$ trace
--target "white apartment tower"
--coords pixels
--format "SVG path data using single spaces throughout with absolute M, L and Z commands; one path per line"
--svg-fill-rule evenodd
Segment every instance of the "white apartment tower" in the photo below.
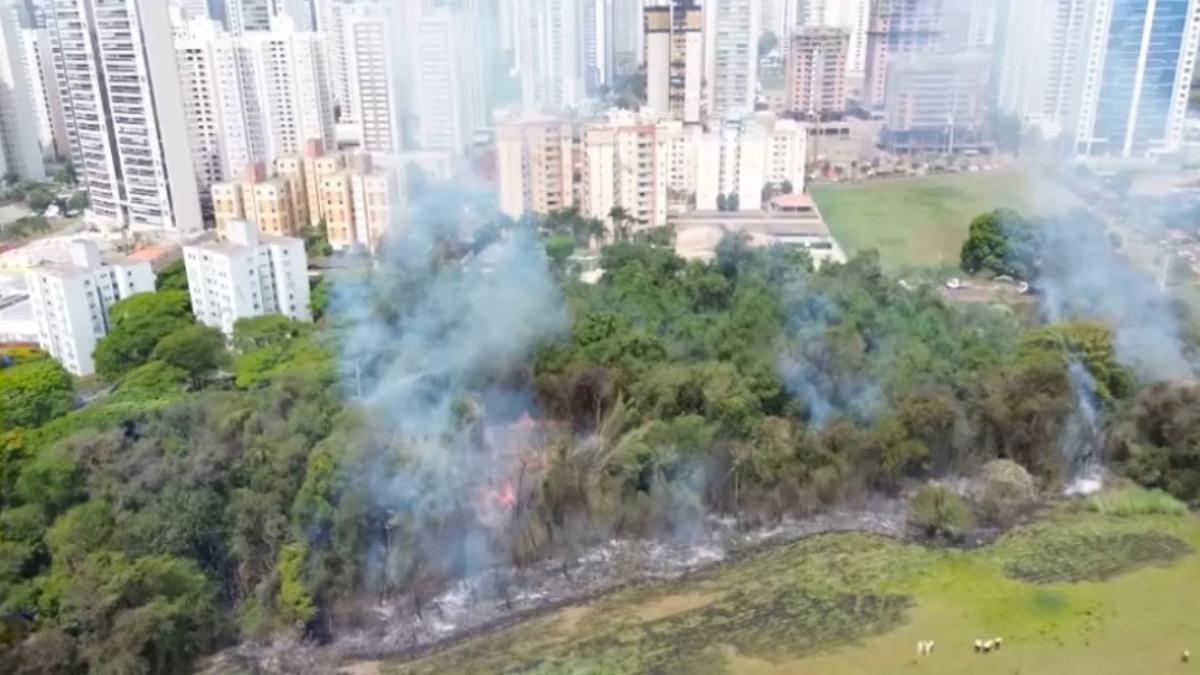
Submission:
M 397 154 L 404 149 L 403 136 L 408 88 L 406 67 L 410 64 L 405 51 L 410 48 L 405 9 L 386 0 L 371 0 L 364 2 L 348 2 L 343 0 L 332 5 L 334 27 L 339 33 L 335 49 L 341 50 L 333 69 L 342 68 L 344 72 L 335 74 L 335 78 L 345 78 L 340 87 L 345 90 L 345 100 L 340 101 L 343 121 L 354 124 L 361 149 L 370 153 Z
M 1001 51 L 998 97 L 1000 107 L 1020 117 L 1022 121 L 1039 127 L 1044 135 L 1052 138 L 1062 132 L 1076 113 L 1090 27 L 1089 19 L 1092 0 L 1010 0 L 1007 15 L 1001 18 L 1006 38 Z
M 38 141 L 44 160 L 57 161 L 69 157 L 70 150 L 60 93 L 56 79 L 49 32 L 44 28 L 22 28 L 21 33 L 24 51 L 25 70 L 28 74 L 38 131 Z
M 642 0 L 608 0 L 611 18 L 608 34 L 612 59 L 613 79 L 635 74 L 643 59 L 643 23 Z
M 303 241 L 299 239 L 261 236 L 254 224 L 238 219 L 227 224 L 226 241 L 219 243 L 206 243 L 184 247 L 184 259 L 193 311 L 199 323 L 219 329 L 227 335 L 232 334 L 234 323 L 239 319 L 272 314 L 282 314 L 299 321 L 311 321 L 306 255 Z
M 696 208 L 700 210 L 716 210 L 721 196 L 737 195 L 738 210 L 758 210 L 762 208 L 763 187 L 770 182 L 778 186 L 788 181 L 796 191 L 801 190 L 805 179 L 806 129 L 794 120 L 777 118 L 769 113 L 729 122 L 723 127 L 705 135 L 698 140 L 696 154 Z
M 708 84 L 708 116 L 718 118 L 739 117 L 754 110 L 758 73 L 758 58 L 757 47 L 760 34 L 760 2 L 756 0 L 710 0 L 704 5 L 705 19 L 704 33 L 706 42 L 705 55 L 706 80 Z
M 95 373 L 93 354 L 97 341 L 109 332 L 108 310 L 116 302 L 132 295 L 155 290 L 155 277 L 149 263 L 144 261 L 127 261 L 111 264 L 103 264 L 95 243 L 87 241 L 75 241 L 70 244 L 70 263 L 31 268 L 27 273 L 27 285 L 37 327 L 39 347 L 61 362 L 67 371 L 80 377 Z
M 159 0 L 53 0 L 46 15 L 74 164 L 91 200 L 90 221 L 110 227 L 171 228 L 188 234 L 203 229 L 197 185 L 187 130 L 187 119 L 180 85 L 168 4 Z
M 273 19 L 274 30 L 236 35 L 220 31 L 215 22 L 203 20 L 187 22 L 176 46 L 194 164 L 200 191 L 205 193 L 212 184 L 242 175 L 246 167 L 257 162 L 272 163 L 276 158 L 300 154 L 310 139 L 320 139 L 328 148 L 334 145 L 334 116 L 323 37 L 317 33 L 296 31 L 288 17 Z
M 704 66 L 703 10 L 696 0 L 681 0 L 672 6 L 650 6 L 645 11 L 646 72 L 648 105 L 657 112 L 667 113 L 687 123 L 702 123 L 702 105 Z
M 586 97 L 584 73 L 583 26 L 582 16 L 584 5 L 580 0 L 518 0 L 517 18 L 520 41 L 517 45 L 523 104 L 529 110 L 570 108 Z
M 6 0 L 0 0 L 0 174 L 14 173 L 24 179 L 40 179 L 46 177 L 43 153 L 39 143 L 39 128 L 35 94 L 41 74 L 36 69 L 29 67 L 17 6 Z
M 270 22 L 273 11 L 272 0 L 225 0 L 225 19 L 228 30 L 235 35 L 239 35 L 249 32 L 270 30 Z
M 198 190 L 202 196 L 206 195 L 213 183 L 225 180 L 222 157 L 223 132 L 220 113 L 219 90 L 216 73 L 217 63 L 215 46 L 220 32 L 214 21 L 201 18 L 189 20 L 181 18 L 183 25 L 176 23 L 176 31 L 184 31 L 186 35 L 175 39 L 176 54 L 188 135 Z
M 417 144 L 422 150 L 440 150 L 460 153 L 468 148 L 473 130 L 488 125 L 488 107 L 485 94 L 480 39 L 475 18 L 447 8 L 440 8 L 426 13 L 417 20 L 415 46 L 411 59 L 414 82 L 413 88 L 417 126 L 415 135 Z
M 333 97 L 329 82 L 325 38 L 318 33 L 297 31 L 289 18 L 281 17 L 273 20 L 271 32 L 247 34 L 241 38 L 242 49 L 249 60 L 265 132 L 265 161 L 272 162 L 278 157 L 300 154 L 310 139 L 321 139 L 326 147 L 335 147 Z
M 1088 30 L 1089 39 L 1084 69 L 1080 70 L 1081 90 L 1078 115 L 1074 127 L 1076 154 L 1118 157 L 1143 157 L 1173 152 L 1180 146 L 1188 102 L 1188 93 L 1200 42 L 1200 0 L 1095 0 Z

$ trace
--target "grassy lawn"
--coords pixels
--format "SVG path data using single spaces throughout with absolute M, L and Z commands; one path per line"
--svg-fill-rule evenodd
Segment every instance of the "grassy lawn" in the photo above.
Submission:
M 893 179 L 849 185 L 815 186 L 812 193 L 831 231 L 847 255 L 873 248 L 880 251 L 884 263 L 890 266 L 956 263 L 972 217 L 1003 205 L 1029 213 L 1054 213 L 1080 206 L 1075 197 L 1044 179 L 1016 169 L 990 172 Z
M 889 675 L 897 673 L 1020 675 L 1079 673 L 1102 675 L 1160 674 L 1182 668 L 1180 652 L 1187 647 L 1200 653 L 1200 612 L 1196 611 L 1195 591 L 1200 582 L 1200 522 L 1191 516 L 1121 516 L 1066 513 L 1040 524 L 1011 532 L 991 547 L 971 551 L 930 549 L 865 535 L 829 535 L 757 553 L 733 564 L 666 585 L 634 588 L 586 605 L 566 609 L 478 638 L 410 663 L 364 664 L 354 671 L 391 675 L 523 673 L 528 674 L 713 673 L 735 675 Z M 976 638 L 1004 638 L 1001 651 L 979 656 L 971 647 Z M 918 659 L 915 644 L 922 639 L 935 639 L 934 655 Z

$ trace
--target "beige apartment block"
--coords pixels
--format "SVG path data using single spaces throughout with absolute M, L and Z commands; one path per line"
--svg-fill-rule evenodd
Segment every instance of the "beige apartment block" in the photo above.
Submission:
M 497 169 L 499 188 L 499 203 L 501 211 L 513 218 L 518 218 L 527 212 L 546 213 L 574 205 L 574 184 L 573 129 L 570 123 L 563 120 L 542 118 L 501 123 L 496 126 Z
M 287 180 L 280 178 L 267 178 L 265 166 L 261 163 L 256 163 L 247 167 L 243 181 L 235 182 L 215 183 L 212 187 L 214 214 L 219 238 L 226 239 L 229 222 L 236 220 L 248 220 L 254 223 L 260 232 L 273 236 L 287 237 L 294 236 L 298 231 L 300 222 L 296 218 L 291 186 Z
M 804 27 L 793 37 L 787 65 L 787 111 L 819 114 L 845 111 L 847 95 L 846 77 L 850 38 L 849 32 L 844 29 L 829 27 Z
M 666 225 L 668 200 L 667 193 L 669 179 L 671 142 L 669 124 L 660 125 L 631 115 L 617 114 L 605 121 L 584 127 L 582 140 L 583 162 L 581 200 L 583 215 L 608 221 L 613 207 L 620 207 L 633 218 L 635 227 L 657 227 Z M 626 224 L 609 222 L 610 227 Z
M 275 164 L 275 172 L 277 177 L 288 182 L 295 215 L 297 223 L 302 226 L 311 224 L 309 200 L 305 175 L 305 164 L 303 156 L 297 155 L 277 158 Z

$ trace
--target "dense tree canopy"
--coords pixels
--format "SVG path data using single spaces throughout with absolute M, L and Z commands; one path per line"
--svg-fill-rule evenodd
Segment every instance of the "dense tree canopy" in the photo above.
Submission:
M 35 428 L 69 411 L 75 402 L 71 378 L 58 362 L 47 358 L 4 367 L 0 364 L 0 432 L 20 427 Z
M 186 291 L 170 291 L 138 294 L 117 302 L 109 310 L 111 327 L 109 331 L 97 344 L 94 354 L 96 369 L 104 377 L 111 380 L 119 377 L 133 368 L 149 361 L 160 340 L 193 322 L 190 307 L 190 302 Z
M 1019 213 L 1010 209 L 998 209 L 978 216 L 971 222 L 968 237 L 962 248 L 961 263 L 964 270 L 971 274 L 985 270 L 1011 276 L 1017 279 L 1029 279 L 1035 272 L 1035 225 Z
M 547 265 L 606 237 L 602 226 L 566 212 L 540 221 L 502 222 L 470 240 L 454 233 L 456 211 L 446 206 L 445 227 L 400 268 L 364 267 L 320 283 L 328 302 L 316 327 L 275 316 L 238 321 L 230 340 L 193 322 L 184 292 L 167 289 L 118 302 L 95 358 L 114 389 L 75 411 L 69 378 L 51 361 L 22 356 L 0 364 L 0 672 L 188 672 L 197 656 L 230 641 L 296 631 L 319 635 L 360 610 L 362 599 L 428 598 L 486 554 L 496 564 L 520 567 L 554 556 L 563 559 L 564 574 L 585 545 L 619 536 L 694 533 L 707 513 L 732 515 L 748 526 L 811 513 L 870 492 L 899 497 L 932 477 L 986 472 L 994 519 L 1065 478 L 1062 448 L 1084 401 L 1104 424 L 1098 446 L 1119 472 L 1193 502 L 1200 501 L 1200 391 L 1194 384 L 1141 382 L 1122 361 L 1108 326 L 1092 321 L 1031 322 L 1004 305 L 950 303 L 933 286 L 897 283 L 871 254 L 817 268 L 801 249 L 752 247 L 736 235 L 722 239 L 711 262 L 683 260 L 669 247 L 670 231 L 611 237 L 599 253 L 603 275 L 595 285 L 577 281 L 564 263 L 552 296 L 563 305 L 564 325 L 520 353 L 487 350 L 460 372 L 423 374 L 412 396 L 435 399 L 453 390 L 451 413 L 432 433 L 388 433 L 403 411 L 373 404 L 372 391 L 411 384 L 379 354 L 402 357 L 415 347 L 395 326 L 430 331 L 429 354 L 462 338 L 461 316 L 432 323 L 422 311 L 451 304 L 503 317 L 520 298 L 486 299 L 499 308 L 455 304 L 465 262 L 528 226 L 540 230 Z M 1012 215 L 998 211 L 975 220 L 963 263 L 1022 276 L 1031 260 Z M 914 526 L 955 537 L 971 526 L 971 507 L 945 489 L 925 488 L 911 502 Z M 497 492 L 482 476 L 512 446 L 520 452 L 501 527 L 490 526 L 481 504 Z M 472 462 L 422 463 L 419 443 L 429 438 Z M 357 358 L 352 339 L 386 342 L 371 358 Z M 351 336 L 352 320 L 364 316 L 386 330 Z M 349 294 L 365 278 L 376 293 Z M 484 275 L 488 291 L 505 280 Z M 231 378 L 205 377 L 220 368 Z

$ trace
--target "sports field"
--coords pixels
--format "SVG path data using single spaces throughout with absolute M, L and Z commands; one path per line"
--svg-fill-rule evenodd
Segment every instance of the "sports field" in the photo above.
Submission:
M 353 671 L 387 674 L 560 674 L 685 673 L 743 675 L 890 675 L 900 673 L 1010 675 L 1129 675 L 1183 672 L 1182 651 L 1190 648 L 1200 657 L 1200 619 L 1195 590 L 1200 587 L 1200 522 L 1191 515 L 1117 516 L 1064 511 L 1038 524 L 1011 532 L 991 546 L 971 551 L 924 547 L 866 535 L 828 535 L 753 554 L 737 562 L 665 585 L 633 588 L 582 606 L 567 608 L 461 644 L 410 663 L 362 664 Z M 999 652 L 976 654 L 975 639 L 1003 637 Z M 917 641 L 935 640 L 933 655 L 917 657 Z
M 878 249 L 884 263 L 890 267 L 938 264 L 956 264 L 972 218 L 980 213 L 1000 207 L 1009 207 L 1031 214 L 1048 214 L 1076 208 L 1081 205 L 1074 196 L 1043 177 L 1024 170 L 1008 169 L 987 172 L 951 174 L 925 177 L 886 179 L 854 184 L 813 186 L 811 190 L 829 228 L 847 255 L 869 249 Z

